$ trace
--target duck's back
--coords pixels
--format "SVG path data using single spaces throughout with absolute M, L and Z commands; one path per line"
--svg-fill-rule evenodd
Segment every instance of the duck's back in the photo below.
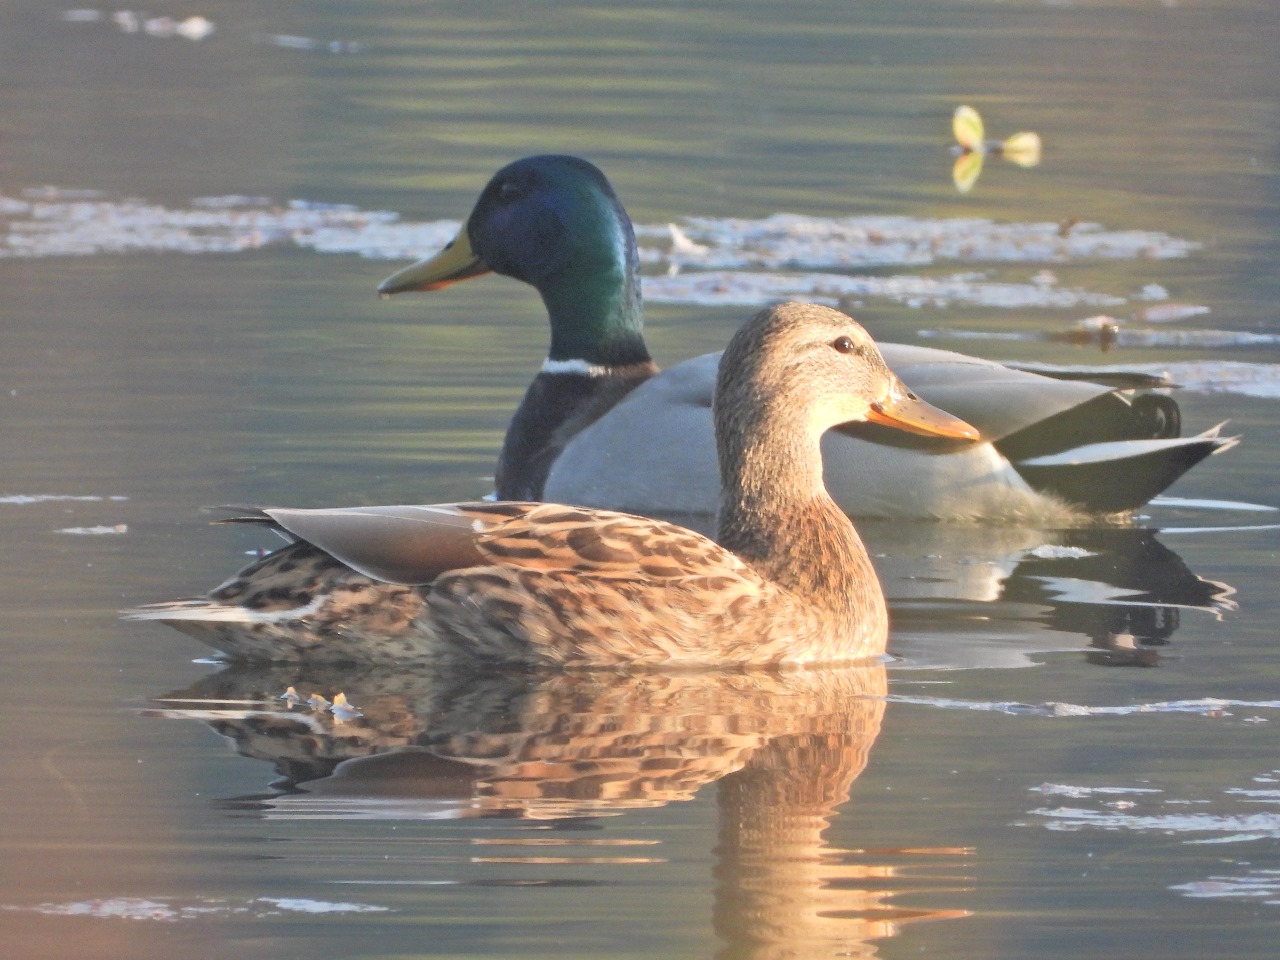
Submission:
M 857 623 L 836 622 L 758 574 L 752 567 L 701 534 L 673 524 L 630 515 L 545 504 L 476 504 L 263 512 L 300 540 L 254 562 L 203 598 L 154 605 L 133 614 L 136 619 L 161 620 L 238 660 L 399 662 L 477 659 L 535 666 L 715 666 L 858 658 L 884 646 L 884 616 Z M 427 536 L 447 508 L 468 521 L 445 528 L 452 542 L 473 529 L 476 539 L 452 553 L 463 556 L 474 546 L 477 562 L 455 569 L 437 572 L 439 553 Z M 408 583 L 383 580 L 390 574 Z

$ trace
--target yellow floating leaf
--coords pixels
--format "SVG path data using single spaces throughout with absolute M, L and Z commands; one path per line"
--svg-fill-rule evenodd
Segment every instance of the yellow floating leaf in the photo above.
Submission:
M 1038 134 L 1033 132 L 1018 132 L 1004 141 L 1001 152 L 1004 158 L 1022 167 L 1034 167 L 1040 162 L 1041 154 L 1041 140 Z
M 984 132 L 984 126 L 982 118 L 974 108 L 965 105 L 957 108 L 953 116 L 953 133 L 958 144 L 966 150 L 977 152 L 983 150 Z
M 967 151 L 957 158 L 953 167 L 953 181 L 956 188 L 960 193 L 967 193 L 973 187 L 981 172 L 984 160 L 984 154 L 980 151 Z

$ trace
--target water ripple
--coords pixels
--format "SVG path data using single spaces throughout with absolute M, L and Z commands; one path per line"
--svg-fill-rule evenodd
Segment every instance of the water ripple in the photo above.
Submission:
M 1112 706 L 1092 706 L 1052 701 L 1039 704 L 993 701 L 969 701 L 950 698 L 914 696 L 896 694 L 886 697 L 888 702 L 928 706 L 940 708 L 1044 717 L 1128 716 L 1138 714 L 1162 714 L 1187 713 L 1217 717 L 1231 715 L 1229 709 L 1280 710 L 1280 700 L 1249 701 L 1207 697 L 1198 699 L 1128 704 Z

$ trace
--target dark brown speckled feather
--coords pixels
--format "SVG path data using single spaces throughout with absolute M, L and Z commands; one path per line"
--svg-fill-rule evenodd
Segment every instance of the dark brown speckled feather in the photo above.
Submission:
M 864 330 L 844 315 L 821 307 L 788 304 L 763 312 L 738 331 L 725 354 L 716 396 L 717 433 L 724 481 L 718 542 L 674 524 L 606 511 L 549 504 L 499 502 L 311 510 L 271 509 L 262 513 L 299 541 L 253 564 L 203 599 L 155 605 L 132 613 L 135 618 L 162 620 L 240 659 L 402 662 L 465 657 L 531 665 L 582 666 L 799 664 L 860 659 L 884 652 L 888 620 L 879 583 L 857 533 L 823 488 L 819 437 L 834 424 L 869 419 L 951 436 L 975 436 L 971 428 L 912 397 L 884 364 Z

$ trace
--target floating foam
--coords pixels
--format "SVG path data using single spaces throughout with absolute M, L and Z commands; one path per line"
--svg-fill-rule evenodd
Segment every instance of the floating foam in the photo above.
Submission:
M 1117 295 L 1061 287 L 1051 270 L 1031 271 L 1024 282 L 993 279 L 983 272 L 946 275 L 855 276 L 847 271 L 891 267 L 917 268 L 944 263 L 1055 263 L 1103 259 L 1165 259 L 1186 256 L 1201 245 L 1159 232 L 1108 230 L 1097 224 L 1078 224 L 1065 233 L 1054 223 L 1001 223 L 975 218 L 942 219 L 898 217 L 823 218 L 780 214 L 761 219 L 686 218 L 678 223 L 637 226 L 642 262 L 664 268 L 665 276 L 645 277 L 645 295 L 655 302 L 760 306 L 786 296 L 831 303 L 862 297 L 882 298 L 920 308 L 960 302 L 1002 309 L 1023 308 L 1109 307 L 1128 302 Z M 276 245 L 377 259 L 413 259 L 444 246 L 459 229 L 458 221 L 403 222 L 397 213 L 299 200 L 280 205 L 265 198 L 232 196 L 195 198 L 188 207 L 171 207 L 134 198 L 110 197 L 98 191 L 43 187 L 0 198 L 0 258 L 29 258 L 146 252 L 237 253 Z M 1152 297 L 1149 284 L 1138 296 Z
M 886 701 L 940 708 L 1044 717 L 1129 716 L 1139 714 L 1175 714 L 1188 713 L 1208 716 L 1225 715 L 1232 708 L 1280 710 L 1280 700 L 1250 701 L 1210 698 L 1105 706 L 1090 706 L 1054 701 L 1037 704 L 1001 701 L 969 701 L 950 698 L 928 697 L 893 694 L 886 697 Z
M 122 502 L 127 501 L 128 497 L 116 495 L 106 496 L 88 495 L 36 494 L 34 495 L 18 495 L 0 496 L 0 504 L 28 505 L 49 502 L 105 502 Z
M 0 910 L 32 912 L 48 916 L 85 917 L 142 921 L 175 922 L 219 915 L 250 915 L 260 917 L 272 916 L 281 913 L 338 914 L 388 912 L 389 907 L 358 903 L 321 901 L 307 898 L 283 898 L 263 897 L 241 902 L 211 899 L 182 902 L 169 898 L 154 899 L 131 897 L 117 897 L 58 903 L 45 902 L 27 906 L 10 904 L 0 905 Z

